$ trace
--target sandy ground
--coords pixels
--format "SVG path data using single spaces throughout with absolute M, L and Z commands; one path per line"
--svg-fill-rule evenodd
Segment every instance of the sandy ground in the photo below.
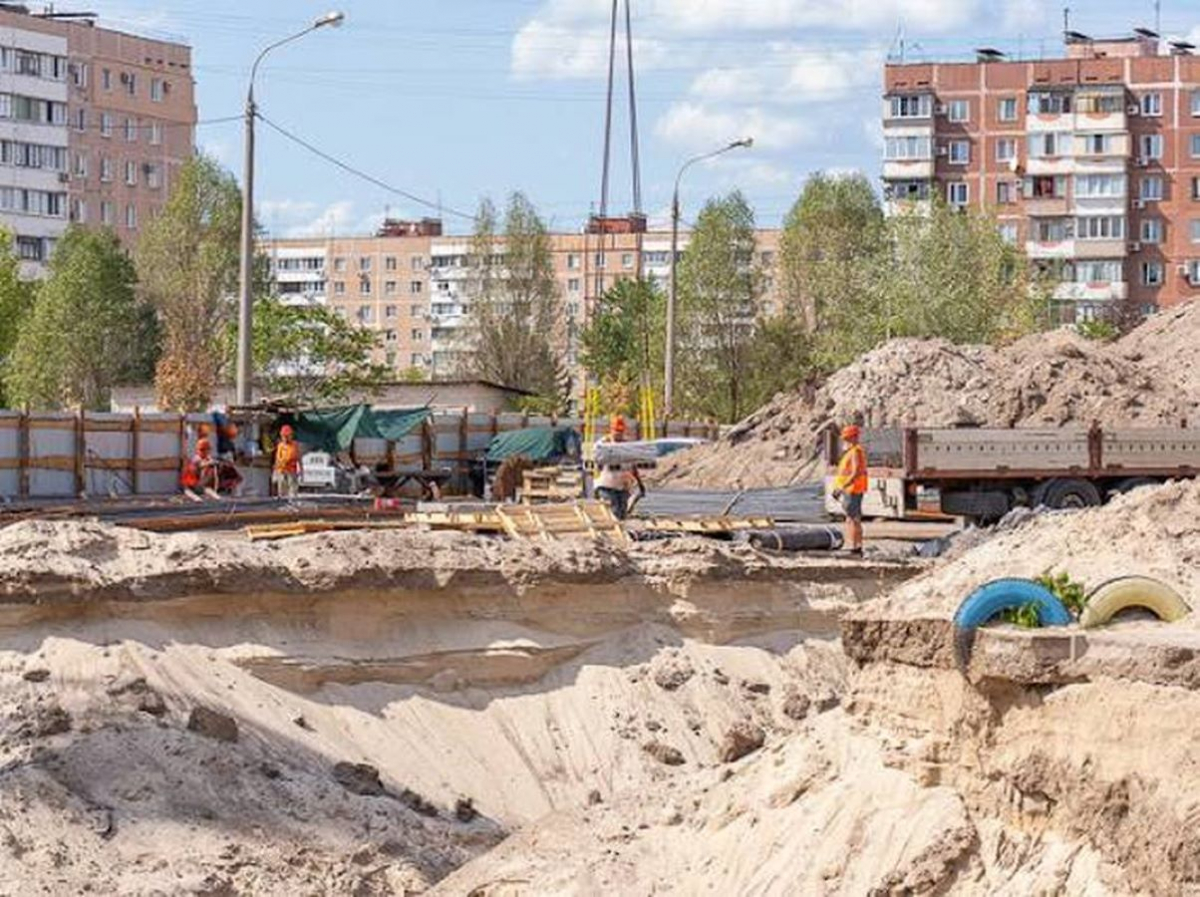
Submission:
M 1089 341 L 1066 329 L 1034 335 L 1002 348 L 954 345 L 943 340 L 896 339 L 887 343 L 833 374 L 821 387 L 806 393 L 783 393 L 735 426 L 716 443 L 672 455 L 660 467 L 656 481 L 674 488 L 758 488 L 810 481 L 824 474 L 816 462 L 822 428 L 857 421 L 871 427 L 906 426 L 1088 426 L 1094 419 L 1107 424 L 1178 426 L 1183 419 L 1196 421 L 1200 412 L 1200 378 L 1194 361 L 1200 354 L 1200 302 L 1160 314 L 1114 344 Z

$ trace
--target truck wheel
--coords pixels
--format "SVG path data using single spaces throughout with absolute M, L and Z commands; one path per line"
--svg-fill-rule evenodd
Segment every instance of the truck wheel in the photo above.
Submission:
M 1040 626 L 1060 626 L 1070 624 L 1072 619 L 1068 610 L 1049 589 L 1031 580 L 1012 578 L 1004 578 L 989 582 L 975 590 L 961 603 L 954 616 L 954 626 L 959 629 L 971 629 L 983 625 L 1008 608 L 1019 608 L 1031 603 L 1036 605 Z
M 1176 590 L 1160 581 L 1145 576 L 1126 576 L 1107 581 L 1093 590 L 1088 596 L 1080 621 L 1081 627 L 1090 628 L 1104 624 L 1121 611 L 1133 607 L 1143 608 L 1152 612 L 1160 619 L 1169 622 L 1174 622 L 1188 615 L 1192 610 Z
M 957 491 L 943 494 L 941 498 L 941 510 L 946 514 L 971 518 L 982 523 L 991 523 L 999 520 L 1011 510 L 1011 501 L 1006 493 L 999 491 Z
M 1033 503 L 1034 507 L 1043 506 L 1052 509 L 1080 509 L 1098 506 L 1101 502 L 1101 495 L 1097 488 L 1087 480 L 1071 478 L 1054 478 L 1040 485 L 1034 492 Z
M 1112 494 L 1123 494 L 1137 488 L 1150 485 L 1157 485 L 1160 481 L 1147 477 L 1130 477 L 1118 481 L 1114 484 L 1111 490 Z

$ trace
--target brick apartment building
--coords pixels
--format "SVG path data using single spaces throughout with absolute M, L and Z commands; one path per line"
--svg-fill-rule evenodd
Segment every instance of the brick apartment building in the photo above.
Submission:
M 176 171 L 192 154 L 196 116 L 190 47 L 98 27 L 93 16 L 34 12 L 18 4 L 1 4 L 0 9 L 0 223 L 13 232 L 25 275 L 40 275 L 57 239 L 71 222 L 111 226 L 131 248 L 141 227 L 164 205 Z
M 981 50 L 975 63 L 887 64 L 883 115 L 885 139 L 884 179 L 886 200 L 891 211 L 928 202 L 936 194 L 957 206 L 983 206 L 995 211 L 1006 238 L 1023 243 L 1033 263 L 1053 279 L 1064 318 L 1082 320 L 1110 313 L 1120 304 L 1148 313 L 1200 295 L 1200 61 L 1183 42 L 1165 48 L 1154 33 L 1141 30 L 1126 38 L 1095 40 L 1076 32 L 1066 32 L 1064 58 L 1011 61 L 995 50 Z
M 438 220 L 392 224 L 375 236 L 267 240 L 263 248 L 270 257 L 274 277 L 284 301 L 327 304 L 347 318 L 381 334 L 376 360 L 400 371 L 413 368 L 434 379 L 454 376 L 457 371 L 456 347 L 467 313 L 465 293 L 471 237 L 445 235 Z M 572 368 L 577 364 L 578 336 L 589 319 L 598 297 L 618 279 L 642 276 L 666 286 L 669 276 L 670 232 L 650 231 L 618 234 L 560 233 L 551 235 L 553 262 L 566 328 L 565 360 Z M 758 261 L 768 273 L 763 312 L 775 311 L 774 269 L 780 231 L 765 230 L 758 232 Z M 681 233 L 680 250 L 686 249 L 688 236 Z

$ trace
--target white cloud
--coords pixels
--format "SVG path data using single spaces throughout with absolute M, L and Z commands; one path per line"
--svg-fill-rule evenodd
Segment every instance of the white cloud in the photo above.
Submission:
M 879 84 L 886 52 L 881 46 L 859 50 L 836 50 L 788 43 L 772 45 L 754 61 L 743 65 L 708 69 L 696 77 L 691 86 L 691 93 L 707 101 L 754 103 L 766 102 L 792 104 L 841 100 L 859 89 Z
M 741 108 L 734 110 L 716 110 L 699 103 L 681 102 L 673 105 L 656 124 L 656 132 L 661 139 L 690 150 L 703 150 L 745 137 L 753 137 L 756 147 L 763 150 L 781 150 L 791 148 L 808 141 L 813 135 L 813 130 L 807 123 L 782 115 L 775 114 L 758 107 Z
M 610 31 L 602 27 L 578 27 L 533 19 L 518 31 L 512 45 L 512 71 L 518 78 L 547 77 L 561 79 L 592 78 L 603 77 L 607 72 Z M 657 67 L 668 57 L 667 45 L 656 39 L 643 39 L 635 36 L 633 43 L 636 64 L 640 72 Z M 625 42 L 619 39 L 617 51 L 620 64 L 624 66 Z
M 257 215 L 263 226 L 272 234 L 285 237 L 318 237 L 356 235 L 372 232 L 382 216 L 370 216 L 366 218 L 356 214 L 354 203 L 350 201 L 338 201 L 323 207 L 314 202 L 288 199 L 278 200 L 265 200 L 257 203 Z

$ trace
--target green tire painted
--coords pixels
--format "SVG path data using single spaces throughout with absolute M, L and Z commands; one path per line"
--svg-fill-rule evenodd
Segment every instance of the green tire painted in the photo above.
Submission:
M 1146 576 L 1128 576 L 1114 579 L 1100 585 L 1090 593 L 1080 620 L 1080 625 L 1085 628 L 1100 626 L 1110 621 L 1117 613 L 1128 608 L 1143 608 L 1155 614 L 1158 618 L 1167 622 L 1175 622 L 1191 613 L 1191 608 L 1177 591 L 1161 581 Z

